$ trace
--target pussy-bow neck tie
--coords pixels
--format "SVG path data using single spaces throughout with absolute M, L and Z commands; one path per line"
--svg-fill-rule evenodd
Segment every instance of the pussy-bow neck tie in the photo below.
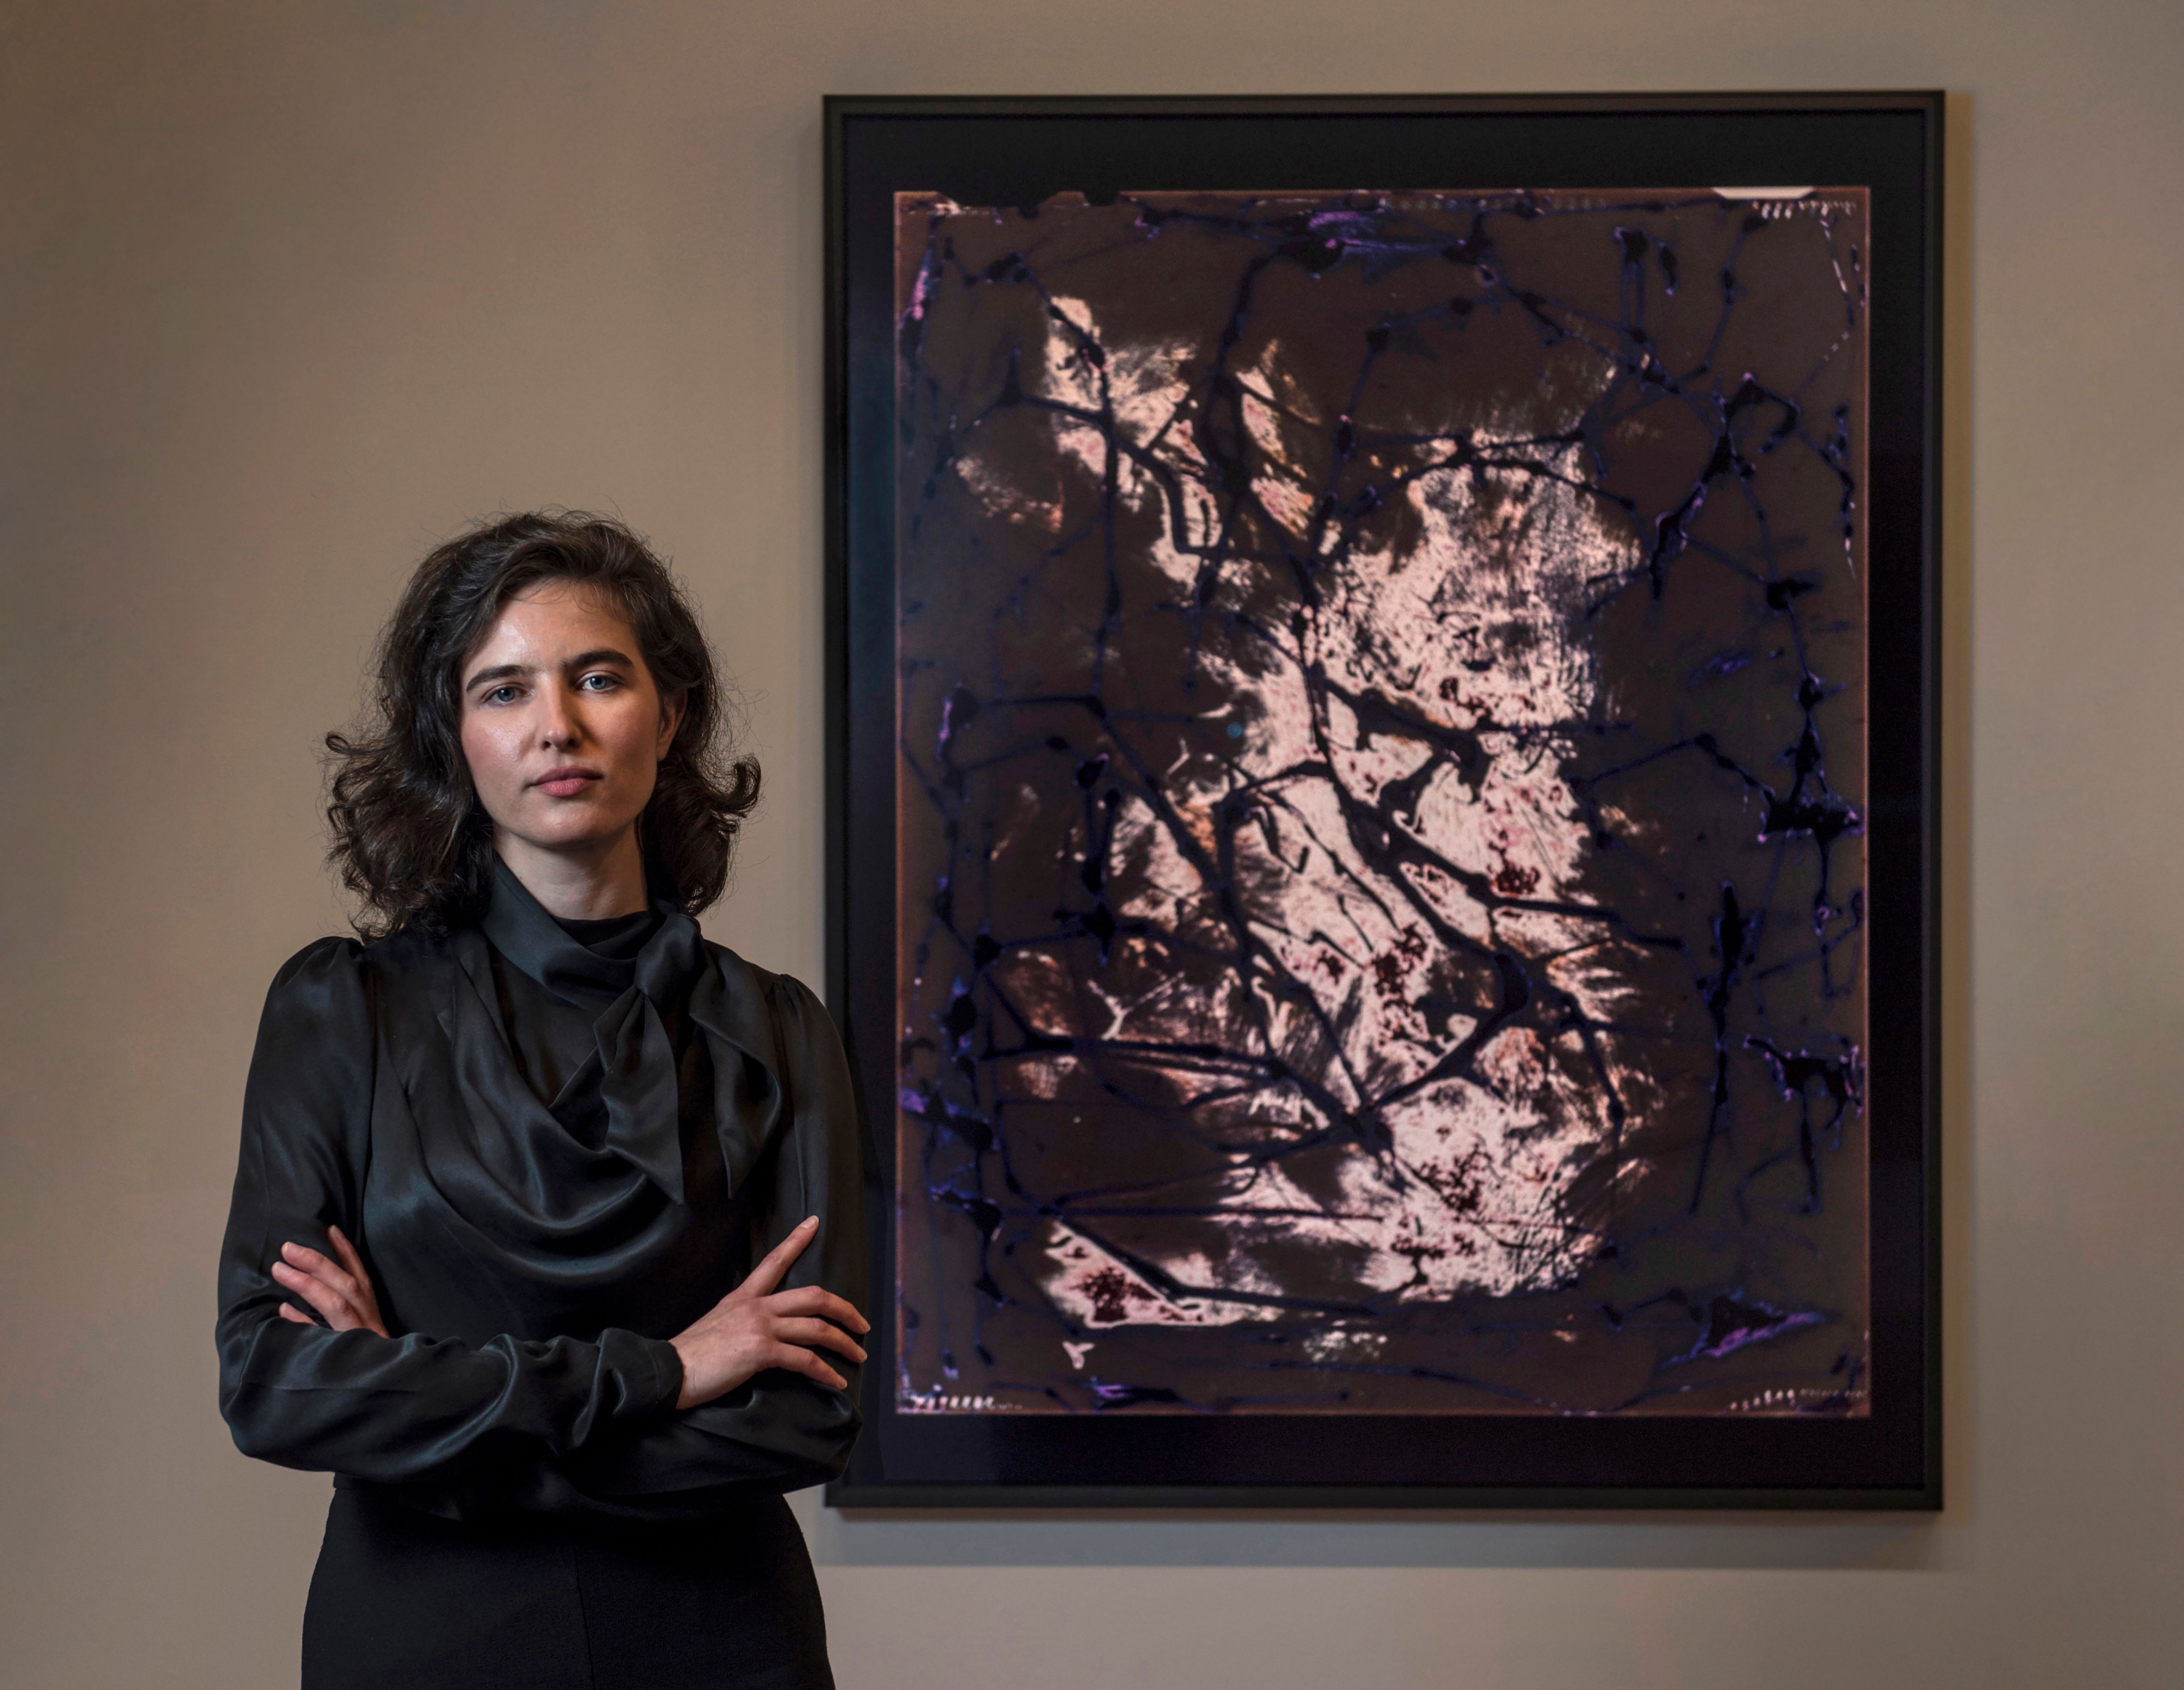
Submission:
M 612 999 L 593 1021 L 606 1128 L 595 1154 L 564 1139 L 565 1154 L 609 1156 L 634 1169 L 674 1204 L 685 1202 L 681 1069 L 667 1017 L 683 1014 L 708 1038 L 714 1073 L 713 1119 L 733 1192 L 780 1122 L 783 1103 L 767 1007 L 730 991 L 695 921 L 672 904 L 655 899 L 662 923 L 632 958 L 599 954 L 572 937 L 529 894 L 504 863 L 498 862 L 492 898 L 478 931 L 507 960 L 566 1003 L 587 1007 L 604 994 Z M 511 1064 L 499 1029 L 479 1026 L 480 1015 L 497 1023 L 488 970 L 472 947 L 457 947 L 468 987 L 459 981 L 453 1026 L 460 1081 L 469 1109 L 498 1115 L 536 1101 L 526 1087 L 509 1085 Z

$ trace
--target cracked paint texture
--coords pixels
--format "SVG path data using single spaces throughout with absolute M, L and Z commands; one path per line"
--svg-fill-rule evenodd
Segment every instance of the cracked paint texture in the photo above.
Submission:
M 1868 1401 L 1864 1079 L 1865 197 L 1852 190 L 1066 196 L 1019 208 L 898 197 L 898 1406 L 923 1412 L 1865 1413 Z

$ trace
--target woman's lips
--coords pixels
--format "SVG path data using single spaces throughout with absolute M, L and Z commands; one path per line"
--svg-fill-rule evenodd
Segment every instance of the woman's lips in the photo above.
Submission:
M 537 789 L 558 798 L 574 797 L 598 781 L 602 777 L 587 770 L 556 770 L 532 783 Z

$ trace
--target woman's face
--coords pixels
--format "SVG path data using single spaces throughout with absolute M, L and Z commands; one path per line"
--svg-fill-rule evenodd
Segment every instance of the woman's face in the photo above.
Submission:
M 461 667 L 460 743 L 479 798 L 496 826 L 496 841 L 504 858 L 529 850 L 593 858 L 617 848 L 653 794 L 658 765 L 682 718 L 682 697 L 662 698 L 643 659 L 633 631 L 609 599 L 579 583 L 550 581 L 509 601 Z

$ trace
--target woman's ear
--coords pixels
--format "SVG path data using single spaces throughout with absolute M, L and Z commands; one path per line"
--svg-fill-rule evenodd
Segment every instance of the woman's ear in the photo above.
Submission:
M 655 759 L 664 759 L 686 714 L 687 689 L 677 689 L 661 695 L 660 725 L 655 750 Z

